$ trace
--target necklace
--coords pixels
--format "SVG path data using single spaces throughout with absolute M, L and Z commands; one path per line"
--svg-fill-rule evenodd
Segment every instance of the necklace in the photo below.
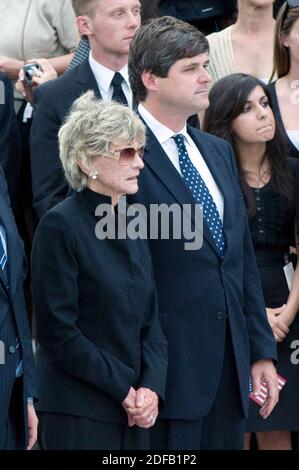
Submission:
M 270 167 L 268 168 L 263 170 L 262 167 L 258 172 L 249 170 L 244 170 L 245 172 L 245 177 L 249 186 L 252 186 L 260 188 L 261 187 L 268 183 L 270 179 L 271 168 Z

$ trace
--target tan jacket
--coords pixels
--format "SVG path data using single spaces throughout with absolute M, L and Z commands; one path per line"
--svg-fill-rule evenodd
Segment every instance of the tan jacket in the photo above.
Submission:
M 56 57 L 74 51 L 78 42 L 78 37 L 75 14 L 72 8 L 70 0 L 2 0 L 0 3 L 0 16 L 1 20 L 0 35 L 0 55 L 4 55 L 8 57 L 24 61 L 34 58 L 47 58 Z

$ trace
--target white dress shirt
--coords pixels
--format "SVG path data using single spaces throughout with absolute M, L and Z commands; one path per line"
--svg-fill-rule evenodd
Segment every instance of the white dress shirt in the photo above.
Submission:
M 215 203 L 222 221 L 223 223 L 224 203 L 223 196 L 218 187 L 205 161 L 197 147 L 187 132 L 186 124 L 181 131 L 176 134 L 182 134 L 183 134 L 187 151 L 190 159 L 205 183 Z M 182 175 L 179 162 L 178 151 L 176 144 L 173 138 L 172 138 L 175 134 L 174 132 L 155 119 L 149 111 L 145 109 L 143 105 L 139 104 L 138 111 L 140 115 L 154 134 L 163 149 L 178 172 Z
M 113 91 L 113 87 L 111 83 L 115 73 L 115 71 L 111 70 L 97 62 L 92 56 L 90 51 L 89 58 L 89 63 L 92 71 L 94 75 L 100 91 L 103 101 L 108 101 L 112 100 Z M 132 108 L 133 100 L 132 94 L 129 83 L 128 70 L 127 63 L 119 72 L 124 79 L 121 86 L 127 100 L 129 107 Z

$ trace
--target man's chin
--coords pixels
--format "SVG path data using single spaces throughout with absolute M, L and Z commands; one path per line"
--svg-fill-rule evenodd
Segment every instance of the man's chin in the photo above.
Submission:
M 193 108 L 192 114 L 196 114 L 206 110 L 209 106 L 210 103 L 208 97 L 205 99 L 198 100 L 198 101 L 194 106 L 194 110 Z

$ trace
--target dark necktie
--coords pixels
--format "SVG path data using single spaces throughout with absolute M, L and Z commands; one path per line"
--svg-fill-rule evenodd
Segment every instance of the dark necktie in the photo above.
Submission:
M 217 207 L 204 181 L 191 161 L 186 148 L 183 134 L 176 134 L 173 138 L 177 146 L 180 166 L 184 182 L 191 192 L 196 202 L 203 205 L 203 217 L 212 235 L 216 247 L 219 254 L 223 255 L 225 247 L 225 240 L 222 223 Z
M 125 95 L 121 86 L 124 79 L 120 73 L 116 72 L 111 82 L 111 84 L 113 87 L 113 92 L 112 99 L 120 103 L 128 106 L 128 103 Z
M 1 236 L 0 239 L 0 268 L 2 272 L 2 277 L 5 283 L 5 284 L 7 288 L 9 284 L 8 277 L 7 257 L 3 244 Z

